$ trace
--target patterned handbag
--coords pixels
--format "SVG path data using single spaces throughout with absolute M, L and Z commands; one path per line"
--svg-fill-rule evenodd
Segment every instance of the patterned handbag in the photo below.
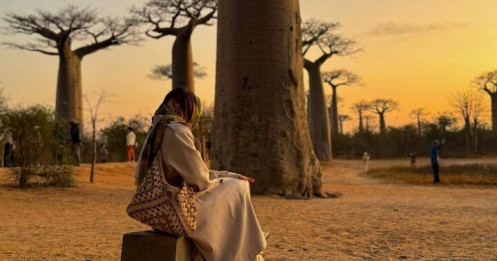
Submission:
M 153 161 L 143 181 L 138 187 L 136 192 L 126 210 L 129 216 L 140 222 L 167 233 L 179 235 L 188 236 L 195 232 L 196 228 L 197 214 L 197 199 L 193 190 L 185 181 L 182 181 L 182 185 L 178 188 L 167 183 L 166 179 L 163 172 L 162 157 L 160 150 Z

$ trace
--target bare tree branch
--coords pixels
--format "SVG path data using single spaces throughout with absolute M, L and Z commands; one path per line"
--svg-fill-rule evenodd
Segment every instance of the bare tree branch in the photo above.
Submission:
M 84 34 L 93 37 L 93 43 L 87 45 L 79 48 L 74 51 L 81 58 L 87 55 L 97 51 L 114 45 L 129 44 L 135 44 L 141 40 L 135 28 L 135 24 L 128 20 L 128 21 L 121 22 L 115 18 L 106 18 L 99 21 L 101 28 L 99 29 L 93 29 L 85 30 Z
M 339 69 L 337 70 L 329 71 L 323 73 L 323 81 L 329 84 L 332 88 L 336 88 L 340 86 L 348 86 L 360 84 L 361 80 L 361 78 L 356 74 L 347 70 L 343 69 Z
M 328 59 L 335 55 L 340 56 L 345 56 L 352 55 L 360 51 L 361 49 L 357 47 L 357 43 L 353 40 L 345 38 L 334 32 L 340 27 L 340 23 L 329 23 L 323 22 L 313 19 L 302 23 L 302 31 L 303 55 L 305 56 L 312 47 L 316 47 L 321 51 L 321 55 L 316 60 L 315 58 L 314 63 L 323 64 Z
M 41 47 L 37 45 L 33 44 L 27 44 L 23 45 L 19 44 L 11 43 L 6 42 L 1 44 L 3 45 L 10 48 L 24 50 L 36 52 L 39 52 L 48 55 L 59 55 L 58 51 L 50 51 L 43 49 L 46 47 Z
M 398 106 L 398 103 L 395 101 L 391 99 L 376 99 L 372 101 L 371 104 L 370 110 L 374 113 L 379 114 L 383 114 L 383 113 L 392 111 L 397 110 Z
M 116 19 L 107 18 L 99 20 L 97 11 L 89 8 L 80 8 L 70 5 L 55 13 L 39 10 L 30 15 L 21 15 L 13 13 L 9 13 L 2 18 L 7 23 L 7 31 L 14 34 L 38 35 L 43 38 L 37 39 L 37 43 L 17 44 L 19 43 L 3 43 L 6 45 L 15 48 L 25 50 L 34 51 L 49 55 L 53 55 L 60 54 L 62 49 L 69 48 L 73 40 L 84 40 L 90 38 L 93 43 L 79 48 L 76 52 L 80 57 L 106 47 L 113 45 L 119 45 L 125 43 L 134 43 L 139 40 L 136 31 L 131 29 L 136 25 L 129 21 L 120 22 Z M 57 52 L 48 50 L 45 48 L 57 48 Z M 101 40 L 102 36 L 107 38 Z
M 473 80 L 473 85 L 489 94 L 490 95 L 496 94 L 497 92 L 497 70 L 493 71 L 487 72 L 477 77 Z
M 134 20 L 141 24 L 147 24 L 151 26 L 145 32 L 147 36 L 152 38 L 157 39 L 167 35 L 178 35 L 181 30 L 188 30 L 192 31 L 199 24 L 210 25 L 211 20 L 216 19 L 215 15 L 217 11 L 217 0 L 149 0 L 143 8 L 132 8 L 131 11 Z

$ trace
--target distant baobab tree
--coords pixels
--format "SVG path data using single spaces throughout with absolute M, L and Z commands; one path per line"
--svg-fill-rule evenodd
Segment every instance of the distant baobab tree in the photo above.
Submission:
M 354 103 L 352 107 L 350 108 L 353 110 L 357 113 L 358 117 L 358 122 L 359 120 L 358 127 L 358 131 L 359 133 L 363 133 L 364 131 L 364 127 L 363 118 L 365 117 L 364 113 L 370 108 L 370 104 L 364 100 L 360 100 L 359 102 Z
M 212 155 L 212 167 L 252 175 L 256 181 L 253 185 L 253 193 L 276 194 L 291 197 L 321 196 L 321 172 L 319 162 L 313 151 L 305 111 L 305 94 L 303 82 L 303 64 L 299 6 L 299 0 L 272 1 L 258 0 L 220 0 L 219 5 L 215 105 L 215 122 Z
M 359 50 L 356 46 L 356 42 L 352 40 L 342 37 L 334 32 L 340 26 L 339 23 L 328 23 L 312 19 L 302 24 L 302 53 L 304 57 L 308 54 L 308 51 L 313 47 L 317 47 L 321 54 L 314 60 L 310 60 L 310 58 L 304 58 L 304 68 L 308 71 L 309 79 L 308 117 L 308 119 L 311 136 L 317 157 L 321 160 L 329 160 L 332 158 L 331 151 L 331 142 L 329 117 L 327 111 L 321 74 L 321 66 L 329 59 L 334 56 L 345 56 L 354 54 Z
M 146 32 L 147 36 L 154 39 L 159 39 L 165 36 L 174 36 L 175 40 L 172 49 L 172 87 L 186 87 L 194 91 L 194 66 L 192 54 L 191 37 L 195 29 L 199 25 L 209 25 L 212 20 L 216 18 L 217 4 L 217 0 L 150 0 L 141 8 L 133 8 L 131 11 L 138 23 L 151 25 Z
M 459 112 L 463 120 L 464 124 L 465 135 L 466 143 L 466 152 L 469 154 L 472 148 L 476 153 L 478 146 L 477 129 L 480 123 L 481 116 L 486 108 L 483 98 L 481 94 L 469 89 L 465 90 L 462 90 L 452 94 L 449 102 L 453 108 Z
M 149 74 L 149 78 L 157 80 L 169 80 L 173 79 L 172 67 L 171 63 L 167 65 L 158 65 L 153 68 L 151 73 Z M 194 63 L 194 78 L 200 79 L 204 78 L 207 74 L 204 68 L 199 65 L 198 63 Z
M 497 70 L 493 71 L 487 72 L 477 77 L 474 81 L 474 85 L 485 92 L 490 96 L 491 104 L 491 109 L 492 129 L 494 132 L 497 131 Z
M 359 84 L 361 80 L 359 76 L 347 70 L 341 69 L 337 69 L 339 70 L 335 70 L 323 73 L 323 81 L 329 84 L 332 90 L 331 103 L 331 110 L 330 120 L 332 132 L 338 132 L 339 122 L 338 115 L 337 88 L 341 86 L 349 86 Z
M 83 103 L 81 77 L 81 63 L 84 57 L 100 50 L 113 46 L 136 43 L 139 39 L 132 23 L 127 20 L 120 20 L 116 18 L 101 18 L 95 10 L 88 8 L 81 8 L 74 6 L 68 6 L 55 13 L 38 10 L 34 14 L 22 15 L 12 12 L 5 15 L 3 19 L 6 23 L 7 30 L 12 33 L 38 37 L 34 42 L 23 44 L 9 42 L 3 44 L 10 47 L 59 57 L 59 64 L 56 97 L 56 121 L 67 121 L 75 118 L 82 126 L 83 122 Z M 72 48 L 74 40 L 90 42 L 77 48 Z
M 416 119 L 418 135 L 421 136 L 422 134 L 422 124 L 421 117 L 425 115 L 425 109 L 423 108 L 419 108 L 415 109 L 410 112 L 410 116 L 414 117 Z
M 363 118 L 364 116 L 365 124 L 365 130 L 366 132 L 370 132 L 372 125 L 370 122 L 371 122 L 372 119 L 373 121 L 373 116 L 371 115 L 364 115 Z
M 339 127 L 339 132 L 342 136 L 344 132 L 343 127 L 343 122 L 350 120 L 351 120 L 350 116 L 349 115 L 345 115 L 341 114 L 343 115 L 338 115 L 339 125 L 340 129 Z
M 370 111 L 378 115 L 379 119 L 380 130 L 380 134 L 385 134 L 386 132 L 385 113 L 397 110 L 398 106 L 397 102 L 391 99 L 376 99 L 371 102 L 371 104 Z

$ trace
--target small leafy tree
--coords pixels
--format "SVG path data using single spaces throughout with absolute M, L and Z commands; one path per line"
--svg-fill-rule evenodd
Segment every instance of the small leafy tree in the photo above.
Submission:
M 11 135 L 16 149 L 16 161 L 20 168 L 18 172 L 18 180 L 20 187 L 26 187 L 30 175 L 34 173 L 34 167 L 42 165 L 47 165 L 51 163 L 53 154 L 49 152 L 54 148 L 54 139 L 53 134 L 54 122 L 53 111 L 49 108 L 39 105 L 28 107 L 22 107 L 4 110 L 1 116 L 1 121 L 3 126 L 3 130 Z

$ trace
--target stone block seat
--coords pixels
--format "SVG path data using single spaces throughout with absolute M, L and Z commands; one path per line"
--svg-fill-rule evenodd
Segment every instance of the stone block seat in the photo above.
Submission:
M 121 261 L 192 261 L 192 253 L 193 243 L 191 239 L 179 236 L 152 230 L 150 231 L 143 231 L 124 234 L 123 239 L 121 258 Z M 258 255 L 254 261 L 263 260 L 262 255 Z M 266 239 L 269 237 L 270 233 L 264 231 L 264 235 Z
M 121 261 L 191 261 L 192 259 L 191 253 L 192 253 L 193 242 L 189 239 L 184 237 L 164 233 L 156 231 L 141 231 L 139 232 L 133 232 L 124 234 L 123 239 L 121 258 Z

